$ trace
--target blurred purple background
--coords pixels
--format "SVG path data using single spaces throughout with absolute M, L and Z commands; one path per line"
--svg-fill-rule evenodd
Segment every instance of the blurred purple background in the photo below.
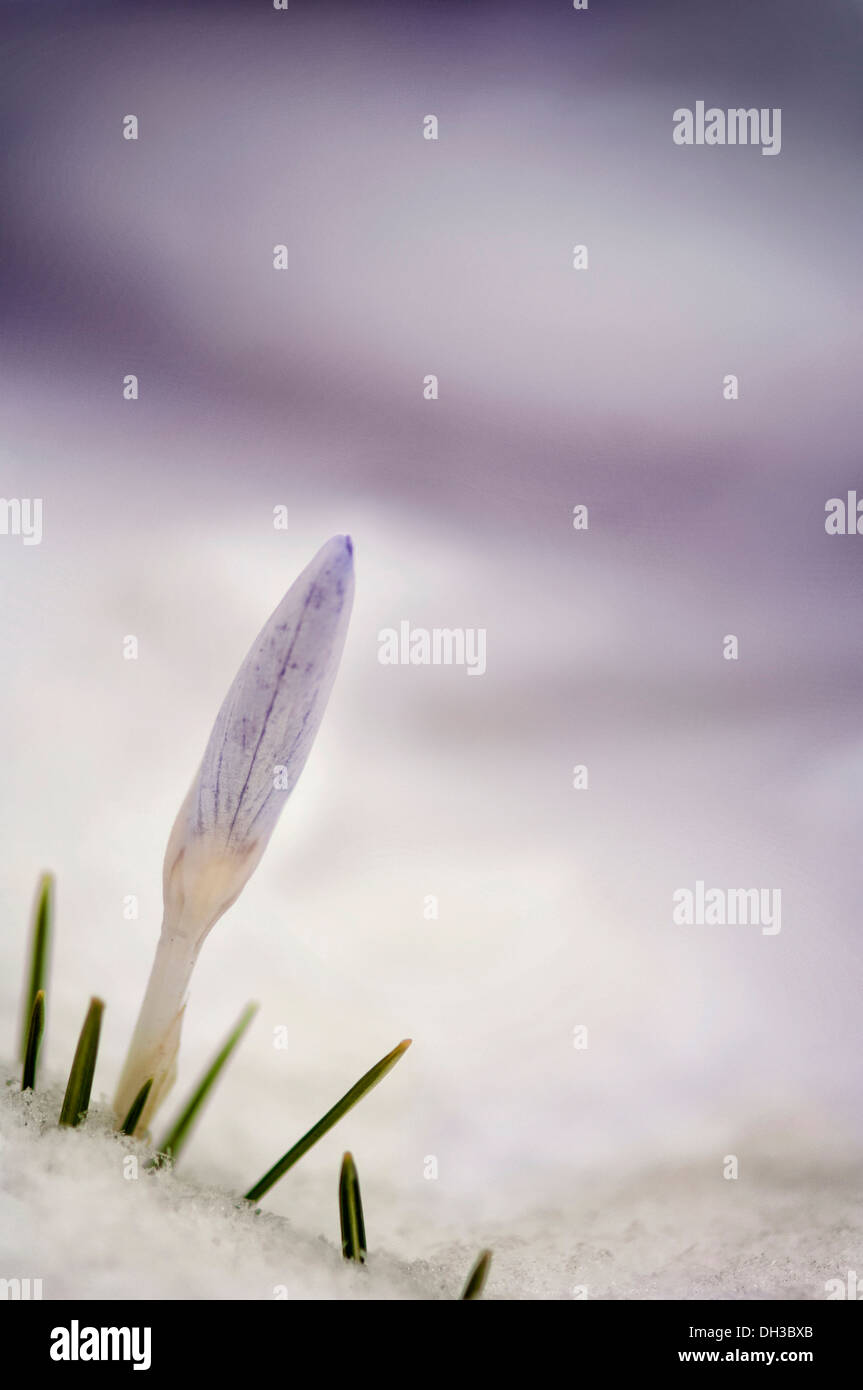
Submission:
M 46 1063 L 63 1069 L 90 992 L 109 1001 L 97 1087 L 112 1092 L 158 932 L 161 853 L 220 701 L 254 633 L 318 544 L 341 529 L 356 539 L 358 600 L 342 671 L 319 744 L 256 878 L 207 943 L 191 994 L 176 1102 L 248 996 L 262 1011 L 194 1144 L 199 1169 L 232 1185 L 255 1178 L 369 1064 L 406 1034 L 416 1046 L 378 1094 L 305 1162 L 300 1186 L 329 1171 L 345 1143 L 369 1156 L 364 1167 L 442 1213 L 458 1200 L 505 1210 L 517 1190 L 534 1199 L 570 1170 L 694 1157 L 717 1170 L 724 1152 L 834 1154 L 860 1141 L 860 854 L 863 770 L 860 538 L 825 535 L 824 502 L 860 487 L 860 5 L 802 2 L 494 5 L 300 5 L 280 14 L 261 4 L 3 5 L 2 496 L 43 498 L 43 544 L 2 536 L 2 1013 L 14 1027 L 26 915 L 39 868 L 58 871 L 59 925 Z M 378 665 L 377 632 L 405 618 L 415 625 L 488 628 L 488 673 Z M 695 882 L 783 889 L 783 931 L 673 926 L 670 894 Z M 720 107 L 782 107 L 782 151 L 674 146 L 671 113 L 700 99 Z M 572 791 L 573 764 L 589 765 L 590 791 Z M 740 661 L 722 660 L 724 634 L 740 636 Z M 590 506 L 590 530 L 572 531 L 574 504 Z M 573 244 L 588 244 L 589 271 L 572 270 Z M 272 270 L 274 244 L 289 245 L 289 271 Z M 139 661 L 122 660 L 123 635 L 139 636 Z M 123 920 L 124 895 L 140 895 L 140 920 Z M 740 400 L 723 400 L 724 374 L 739 375 Z M 125 374 L 139 375 L 140 400 L 123 401 Z M 423 400 L 425 374 L 439 375 L 440 400 Z M 121 138 L 126 113 L 139 116 L 138 142 Z M 440 897 L 439 921 L 422 918 L 426 893 Z M 427 1154 L 440 1157 L 440 1181 L 422 1179 Z M 421 137 L 427 113 L 440 121 L 438 142 Z M 276 505 L 289 507 L 287 534 L 271 525 Z M 586 1052 L 571 1045 L 577 1024 L 590 1028 Z M 279 1024 L 289 1026 L 287 1053 L 271 1046 Z

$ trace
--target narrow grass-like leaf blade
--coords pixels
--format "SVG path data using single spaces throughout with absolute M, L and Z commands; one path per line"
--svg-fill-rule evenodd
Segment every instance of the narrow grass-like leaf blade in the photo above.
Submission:
M 149 1078 L 142 1086 L 131 1107 L 121 1128 L 121 1133 L 127 1136 L 133 1136 L 153 1083 L 153 1078 Z
M 22 1091 L 35 1088 L 36 1070 L 39 1050 L 44 1029 L 45 1015 L 45 996 L 44 991 L 40 989 L 36 994 L 32 1010 L 28 1031 L 22 1075 Z
M 475 1300 L 481 1297 L 488 1275 L 493 1253 L 489 1250 L 483 1250 L 471 1270 L 461 1295 L 461 1300 Z
M 339 1186 L 339 1203 L 342 1250 L 345 1259 L 364 1263 L 367 1251 L 362 1202 L 356 1166 L 351 1152 L 345 1152 L 341 1168 Z
M 159 1146 L 159 1154 L 170 1158 L 175 1162 L 192 1126 L 208 1095 L 228 1060 L 243 1036 L 258 1008 L 257 1003 L 250 1003 L 245 1008 L 237 1023 L 199 1082 L 180 1114 L 176 1122 Z
M 66 1090 L 59 1120 L 61 1126 L 77 1126 L 87 1115 L 98 1049 L 102 1016 L 104 1009 L 103 1001 L 94 997 L 91 1001 L 79 1038 Z
M 411 1039 L 403 1041 L 365 1074 L 250 1190 L 245 1194 L 246 1200 L 256 1202 L 321 1138 L 392 1069 L 410 1045 Z
M 22 1062 L 26 1054 L 34 1003 L 38 992 L 46 987 L 53 927 L 54 909 L 54 878 L 49 872 L 41 876 L 38 887 L 30 937 L 30 952 L 22 1002 L 19 1052 Z

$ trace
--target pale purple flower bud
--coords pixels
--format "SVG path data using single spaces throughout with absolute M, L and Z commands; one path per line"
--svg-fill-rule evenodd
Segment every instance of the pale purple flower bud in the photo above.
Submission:
M 240 668 L 218 714 L 197 775 L 181 807 L 170 836 L 163 868 L 164 921 L 153 969 L 115 1102 L 115 1110 L 121 1123 L 144 1082 L 151 1076 L 155 1079 L 139 1127 L 144 1128 L 173 1081 L 188 983 L 201 945 L 211 928 L 238 896 L 261 857 L 281 811 L 304 766 L 320 724 L 339 665 L 353 599 L 353 562 L 350 538 L 338 536 L 327 542 L 297 579 L 261 631 Z

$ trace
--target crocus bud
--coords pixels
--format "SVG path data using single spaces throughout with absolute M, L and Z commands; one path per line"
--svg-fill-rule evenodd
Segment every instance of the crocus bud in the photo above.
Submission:
M 261 631 L 240 668 L 218 714 L 197 775 L 181 807 L 170 836 L 163 868 L 164 918 L 154 964 L 115 1101 L 115 1113 L 121 1124 L 144 1082 L 152 1076 L 154 1081 L 137 1129 L 144 1130 L 174 1080 L 182 1019 L 190 977 L 199 951 L 212 926 L 235 901 L 261 857 L 281 811 L 304 766 L 320 724 L 339 665 L 354 593 L 351 539 L 339 536 L 325 544 L 289 590 Z

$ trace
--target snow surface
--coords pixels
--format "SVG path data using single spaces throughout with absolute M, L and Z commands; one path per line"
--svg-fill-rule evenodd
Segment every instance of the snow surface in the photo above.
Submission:
M 393 1191 L 366 1210 L 371 1243 L 369 1262 L 361 1269 L 345 1264 L 340 1254 L 334 1189 L 328 1229 L 316 1231 L 300 1207 L 294 1221 L 246 1203 L 235 1193 L 196 1179 L 192 1161 L 175 1170 L 147 1171 L 148 1147 L 114 1134 L 107 1103 L 93 1106 L 86 1123 L 74 1131 L 56 1126 L 63 1086 L 24 1094 L 9 1080 L 0 1103 L 0 1220 L 3 1277 L 41 1279 L 44 1299 L 457 1299 L 478 1247 L 465 1238 L 425 1232 L 422 1259 L 397 1253 L 420 1214 Z M 484 1297 L 495 1299 L 693 1299 L 824 1299 L 826 1282 L 863 1267 L 859 1177 L 853 1165 L 822 1171 L 767 1162 L 749 1177 L 730 1182 L 699 1168 L 635 1175 L 622 1182 L 573 1183 L 565 1201 L 543 1204 L 483 1231 L 495 1254 Z M 127 1176 L 130 1158 L 137 1159 L 137 1176 Z

